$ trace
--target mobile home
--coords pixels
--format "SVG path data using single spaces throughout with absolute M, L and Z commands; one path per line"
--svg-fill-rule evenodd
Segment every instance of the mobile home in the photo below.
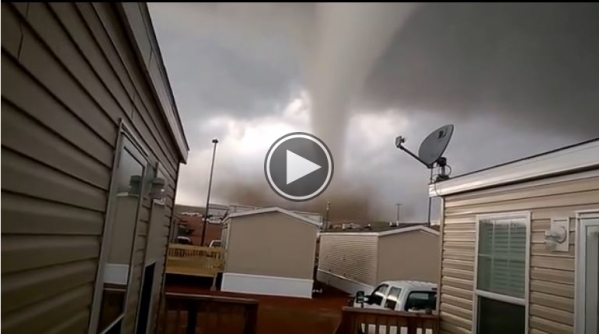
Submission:
M 317 276 L 317 280 L 352 294 L 358 291 L 370 292 L 380 282 L 386 280 L 416 280 L 436 283 L 438 279 L 439 261 L 439 232 L 434 229 L 420 225 L 379 232 L 328 232 L 320 234 L 320 244 Z
M 306 217 L 284 209 L 274 207 L 230 213 L 225 219 L 223 227 L 222 245 L 225 249 L 225 266 L 222 281 L 221 291 L 239 292 L 255 294 L 276 295 L 308 298 L 312 298 L 313 278 L 317 235 L 321 224 Z
M 599 237 L 599 140 L 594 140 L 454 178 L 430 186 L 429 195 L 442 197 L 442 253 L 439 306 L 442 331 L 449 333 L 597 333 L 597 292 Z
M 2 333 L 80 333 L 115 332 L 126 333 L 154 331 L 163 281 L 164 261 L 180 164 L 187 160 L 188 148 L 146 5 L 137 3 L 14 3 L 2 2 L 2 318 Z

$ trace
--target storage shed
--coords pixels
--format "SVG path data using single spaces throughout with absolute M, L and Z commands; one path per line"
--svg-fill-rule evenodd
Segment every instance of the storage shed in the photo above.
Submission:
M 224 221 L 222 240 L 226 250 L 224 270 L 221 291 L 312 298 L 313 276 L 317 234 L 321 224 L 306 217 L 284 209 L 274 207 L 261 209 L 231 213 Z
M 597 304 L 598 300 L 599 228 L 599 140 L 593 140 L 454 178 L 429 186 L 429 196 L 440 196 L 443 202 L 442 227 L 442 269 L 439 304 L 442 333 L 585 333 L 598 333 Z
M 352 294 L 360 290 L 368 293 L 380 282 L 386 280 L 416 280 L 437 283 L 439 273 L 439 231 L 420 225 L 402 228 L 381 232 L 329 232 L 320 234 L 320 244 L 317 280 Z

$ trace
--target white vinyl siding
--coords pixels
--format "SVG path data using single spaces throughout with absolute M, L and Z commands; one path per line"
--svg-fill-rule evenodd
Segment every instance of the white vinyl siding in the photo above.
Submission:
M 439 302 L 442 333 L 472 333 L 473 290 L 476 230 L 476 215 L 526 210 L 531 213 L 530 239 L 530 288 L 529 333 L 550 333 L 569 334 L 573 333 L 574 317 L 574 252 L 576 211 L 594 209 L 599 206 L 599 170 L 577 173 L 575 178 L 571 175 L 463 193 L 444 197 L 444 213 L 442 231 L 442 268 Z M 547 249 L 544 240 L 544 234 L 549 228 L 552 217 L 570 217 L 570 246 L 568 252 L 552 252 Z
M 159 107 L 152 97 L 144 74 L 120 17 L 118 3 L 14 3 L 2 2 L 2 175 L 2 300 L 2 331 L 8 333 L 83 333 L 87 331 L 91 312 L 112 168 L 120 119 L 130 120 L 132 130 L 146 148 L 152 161 L 164 164 L 169 185 L 162 216 L 155 219 L 160 223 L 156 253 L 165 253 L 179 164 L 176 146 L 169 133 Z M 138 245 L 145 245 L 151 208 L 146 202 L 140 216 Z M 143 263 L 143 252 L 140 247 L 134 255 L 135 277 L 139 277 Z M 162 279 L 155 280 L 154 312 L 157 308 Z M 122 333 L 134 332 L 133 311 Z M 137 296 L 132 296 L 129 304 L 131 311 L 135 308 Z M 164 268 L 162 259 L 157 265 L 157 271 L 162 272 Z
M 321 233 L 318 269 L 322 272 L 328 273 L 340 278 L 367 285 L 373 287 L 385 280 L 416 280 L 437 283 L 439 275 L 439 236 L 433 231 L 426 231 L 418 229 L 399 233 L 380 235 L 375 233 L 349 232 L 327 233 Z M 415 250 L 418 250 L 409 256 L 404 255 Z
M 375 286 L 378 282 L 376 282 L 377 268 L 377 236 L 365 236 L 345 235 L 342 233 L 334 234 L 322 234 L 320 240 L 320 245 L 318 269 L 341 277 L 371 286 Z

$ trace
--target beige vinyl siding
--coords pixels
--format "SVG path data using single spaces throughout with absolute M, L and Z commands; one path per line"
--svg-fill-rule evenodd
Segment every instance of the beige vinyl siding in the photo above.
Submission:
M 149 152 L 149 161 L 160 161 L 165 167 L 169 184 L 160 232 L 154 254 L 164 254 L 173 204 L 179 157 L 169 132 L 120 20 L 116 4 L 65 3 L 2 3 L 2 298 L 2 330 L 9 333 L 82 333 L 87 331 L 102 235 L 119 120 L 123 118 L 133 125 L 132 131 Z M 147 206 L 140 214 L 136 244 L 134 276 L 141 277 L 151 207 Z M 124 334 L 133 331 L 137 292 L 127 301 L 129 306 L 124 325 Z M 162 275 L 157 275 L 154 302 L 158 302 Z M 164 271 L 164 265 L 160 263 L 156 271 Z M 139 291 L 139 284 L 132 286 L 132 291 Z
M 228 230 L 229 238 L 227 243 L 225 272 L 230 273 L 308 279 L 312 280 L 315 255 L 316 239 L 318 230 L 317 226 L 279 212 L 269 212 L 230 218 Z
M 354 281 L 373 286 L 377 284 L 377 235 L 359 235 L 359 236 L 341 233 L 334 234 L 322 234 L 320 240 L 319 262 L 318 267 L 319 270 L 343 277 Z
M 153 302 L 150 313 L 148 331 L 152 333 L 154 329 L 159 305 L 161 286 L 160 282 L 162 281 L 164 270 L 164 265 L 165 251 L 168 245 L 169 223 L 169 218 L 165 216 L 165 206 L 159 204 L 153 203 L 150 211 L 149 224 L 148 249 L 146 256 L 146 262 L 155 262 L 154 282 L 152 290 Z
M 574 309 L 574 255 L 575 229 L 575 211 L 599 207 L 599 178 L 596 171 L 581 173 L 584 179 L 570 180 L 562 178 L 548 179 L 450 196 L 445 197 L 445 213 L 443 231 L 442 279 L 440 302 L 441 328 L 448 333 L 470 333 L 472 326 L 472 313 L 475 243 L 475 226 L 477 214 L 523 211 L 531 211 L 530 287 L 529 328 L 531 333 L 573 333 Z M 548 229 L 552 217 L 570 217 L 570 246 L 568 252 L 551 252 L 546 249 L 544 242 L 544 232 Z
M 418 230 L 407 232 L 382 236 L 378 238 L 378 247 L 377 284 L 382 281 L 387 280 L 416 280 L 437 283 L 439 276 L 439 251 L 440 243 L 439 236 L 423 231 Z

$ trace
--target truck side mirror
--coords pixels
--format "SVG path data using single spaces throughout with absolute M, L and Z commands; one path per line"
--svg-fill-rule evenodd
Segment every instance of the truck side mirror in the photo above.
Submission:
M 356 303 L 360 304 L 363 307 L 364 302 L 368 299 L 367 298 L 365 295 L 364 291 L 358 291 L 356 294 Z

